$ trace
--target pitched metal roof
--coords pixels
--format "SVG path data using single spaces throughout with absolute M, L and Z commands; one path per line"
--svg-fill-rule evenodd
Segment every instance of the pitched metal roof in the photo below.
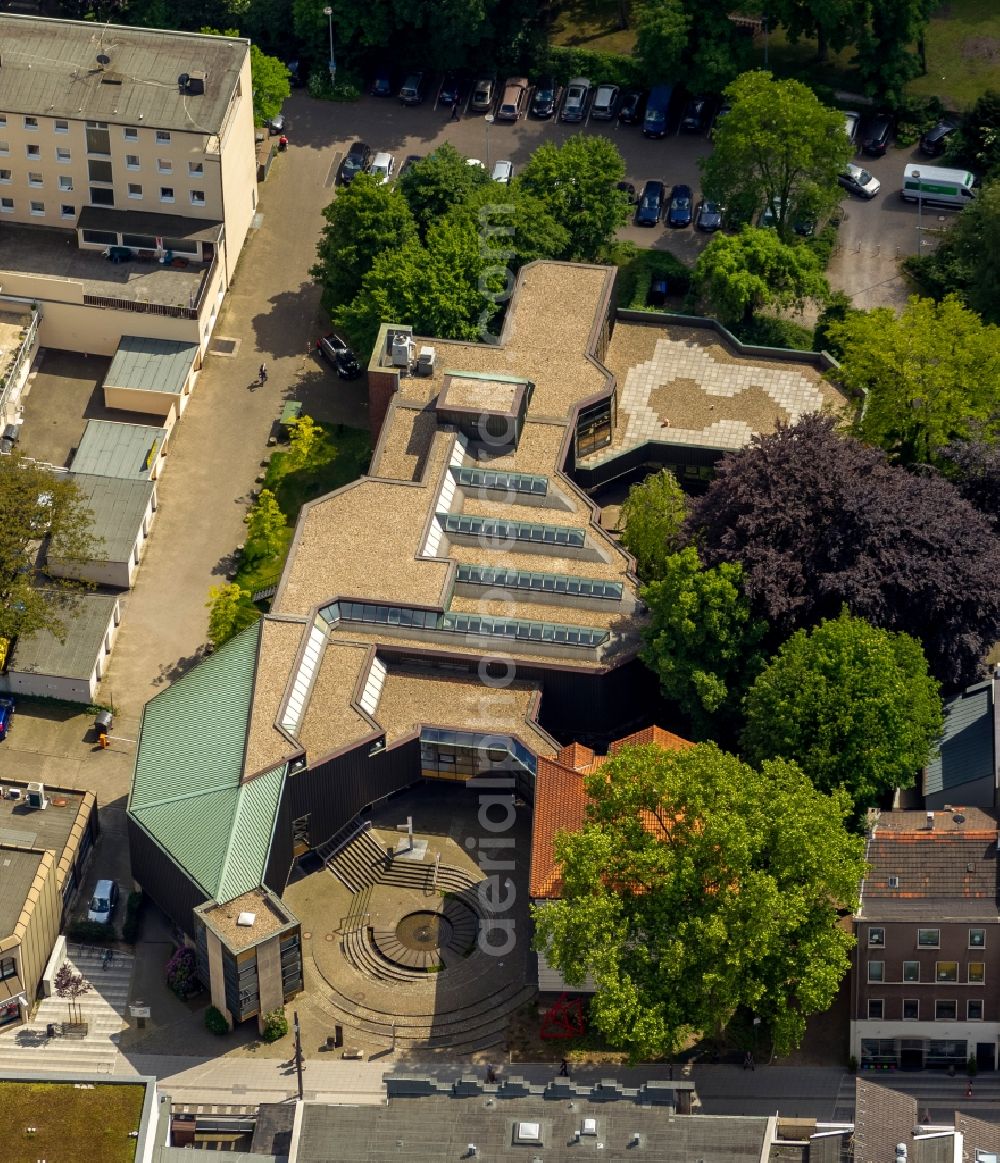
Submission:
M 125 479 L 148 480 L 160 450 L 168 434 L 166 429 L 146 425 L 117 423 L 112 421 L 89 420 L 72 461 L 72 472 Z M 145 386 L 141 384 L 134 385 L 111 379 L 110 373 L 105 379 L 105 386 Z
M 985 778 L 992 778 L 994 770 L 994 740 L 992 679 L 969 687 L 947 702 L 944 707 L 945 719 L 943 735 L 936 755 L 927 765 L 924 782 L 924 794 L 929 795 L 948 791 Z
M 250 46 L 247 39 L 86 22 L 4 14 L 0 18 L 1 65 L 0 70 L 0 108 L 7 112 L 110 123 L 218 135 Z M 194 96 L 180 87 L 179 76 L 204 71 L 204 92 Z
M 262 884 L 286 769 L 284 764 L 247 783 L 240 783 L 260 626 L 258 622 L 150 701 L 144 710 L 128 812 L 156 842 L 213 899 L 224 902 Z
M 115 607 L 119 600 L 117 594 L 89 593 L 79 597 L 75 614 L 64 618 L 65 638 L 61 642 L 51 631 L 43 630 L 17 640 L 10 669 L 16 672 L 57 676 L 63 678 L 89 680 L 94 670 Z
M 104 381 L 104 388 L 118 387 L 176 394 L 183 391 L 198 351 L 198 345 L 179 341 L 131 336 L 122 336 Z
M 78 489 L 82 502 L 92 513 L 90 532 L 99 543 L 94 555 L 94 561 L 121 563 L 128 561 L 133 552 L 155 488 L 153 482 L 148 480 L 128 479 L 71 472 L 68 476 Z M 49 556 L 54 562 L 59 560 L 57 541 L 49 550 Z

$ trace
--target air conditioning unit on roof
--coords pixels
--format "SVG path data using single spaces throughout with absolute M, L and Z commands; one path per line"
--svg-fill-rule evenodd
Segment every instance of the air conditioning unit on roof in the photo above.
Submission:
M 48 805 L 48 801 L 45 795 L 45 791 L 44 784 L 40 782 L 28 782 L 27 787 L 26 801 L 29 807 L 40 809 L 45 809 Z

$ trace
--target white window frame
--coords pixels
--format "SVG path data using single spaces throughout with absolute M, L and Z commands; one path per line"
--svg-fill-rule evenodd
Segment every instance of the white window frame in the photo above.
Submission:
M 141 169 L 141 161 L 139 155 L 133 154 L 126 154 L 126 169 L 133 171 L 137 171 Z
M 173 170 L 172 163 L 169 159 L 157 158 L 157 172 L 160 174 L 172 174 Z
M 40 145 L 33 143 L 28 143 L 26 146 L 26 156 L 29 158 L 33 158 L 40 159 L 41 155 Z
M 980 998 L 968 999 L 967 1004 L 967 1021 L 984 1021 L 985 1006 L 984 1005 L 984 999 Z M 973 1007 L 978 1008 L 978 1016 L 973 1015 Z
M 131 199 L 143 199 L 143 188 L 141 184 L 128 182 L 127 196 Z
M 60 216 L 65 219 L 76 218 L 76 207 L 69 204 L 61 204 L 60 212 Z
M 920 1021 L 920 1003 L 919 999 L 913 998 L 904 998 L 902 1001 L 903 1012 L 902 1016 L 902 1020 L 916 1021 Z M 907 1017 L 905 1013 L 905 1007 L 908 1005 L 912 1005 L 916 1007 L 916 1017 Z
M 23 119 L 23 128 L 28 131 L 36 131 L 38 128 L 38 119 L 34 116 L 29 116 L 25 115 Z
M 171 135 L 170 131 L 159 129 L 155 130 L 155 141 L 157 145 L 162 144 L 171 144 Z
M 8 169 L 0 169 L 0 183 L 7 184 L 13 182 L 12 171 Z
M 940 929 L 936 928 L 917 929 L 917 947 L 920 949 L 936 949 L 940 948 Z M 936 934 L 933 943 L 926 943 L 921 940 L 921 933 Z
M 163 203 L 174 203 L 176 200 L 176 193 L 174 187 L 160 187 L 159 194 L 159 200 Z M 170 191 L 169 195 L 165 192 L 169 190 Z
M 885 929 L 881 926 L 870 926 L 868 929 L 868 945 L 872 947 L 885 948 Z
M 189 176 L 196 177 L 201 177 L 204 173 L 204 162 L 194 162 L 188 161 L 188 170 Z
M 920 982 L 921 978 L 920 967 L 920 962 L 917 960 L 907 960 L 903 962 L 902 981 L 905 983 Z M 917 969 L 917 974 L 916 978 L 908 978 L 906 975 L 906 969 L 907 965 L 915 965 Z
M 957 1021 L 957 999 L 935 999 L 935 1021 Z M 949 1016 L 941 1016 L 938 1011 L 940 1006 L 949 1006 L 953 1007 L 953 1013 Z
M 0 155 L 7 156 L 11 153 L 9 141 L 0 141 Z
M 28 172 L 28 185 L 34 188 L 40 188 L 44 186 L 44 176 L 42 172 Z
M 0 198 L 0 212 L 7 213 L 13 213 L 15 209 L 14 199 L 10 197 L 5 196 Z
M 69 175 L 61 175 L 59 178 L 59 190 L 65 192 L 72 192 L 74 188 L 73 181 L 73 177 Z
M 56 146 L 56 161 L 60 164 L 70 164 L 72 160 L 71 152 L 69 148 Z
M 867 1014 L 868 1020 L 873 1020 L 880 1021 L 884 1020 L 884 999 L 875 999 L 869 998 L 867 1004 Z M 873 1013 L 873 1007 L 878 1007 L 878 1013 Z
M 190 200 L 192 205 L 199 206 L 204 206 L 206 203 L 205 192 L 202 190 L 196 190 L 192 189 L 190 192 Z
M 969 929 L 968 936 L 968 948 L 978 950 L 986 948 L 986 940 L 987 932 L 985 928 L 975 927 Z M 978 944 L 973 942 L 972 933 L 982 933 L 982 941 Z
M 44 202 L 36 201 L 29 201 L 29 211 L 32 216 L 45 216 L 45 207 Z
M 959 980 L 959 966 L 957 961 L 953 960 L 935 961 L 935 981 L 941 983 L 956 984 Z M 942 976 L 942 966 L 950 966 L 954 968 L 954 972 L 952 976 Z
M 867 982 L 872 983 L 883 984 L 885 981 L 885 962 L 881 961 L 869 960 L 867 964 Z M 874 967 L 878 967 L 877 971 Z
M 985 985 L 985 975 L 986 965 L 985 961 L 967 962 L 967 983 L 971 985 Z M 977 980 L 973 980 L 971 973 L 972 965 L 977 965 L 981 967 L 981 977 Z
M 137 127 L 123 127 L 123 138 L 127 141 L 139 141 L 139 132 Z
M 69 124 L 68 120 L 58 119 L 54 121 L 54 133 L 67 134 L 69 133 Z

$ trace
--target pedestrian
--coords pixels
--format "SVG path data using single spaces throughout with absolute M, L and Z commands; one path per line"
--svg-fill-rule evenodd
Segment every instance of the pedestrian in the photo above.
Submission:
M 259 373 L 258 377 L 262 385 L 266 383 L 268 378 L 268 373 L 266 364 L 262 363 L 259 369 Z
M 559 1072 L 560 1076 L 564 1076 L 568 1077 L 569 1073 L 569 1061 L 564 1058 L 561 1061 L 560 1070 Z
M 973 1088 L 971 1078 L 967 1084 L 966 1093 L 966 1097 L 971 1099 L 973 1096 Z
M 453 101 L 451 109 L 451 114 L 450 121 L 460 121 L 459 104 L 457 96 Z
M 495 1068 L 492 1064 L 488 1064 L 486 1070 L 486 1079 L 487 1083 L 496 1083 L 496 1073 Z
M 743 1066 L 744 1070 L 748 1069 L 755 1070 L 755 1062 L 754 1057 L 751 1051 L 747 1050 L 744 1057 Z

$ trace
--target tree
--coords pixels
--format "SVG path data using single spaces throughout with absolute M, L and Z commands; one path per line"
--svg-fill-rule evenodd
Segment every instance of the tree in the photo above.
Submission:
M 977 438 L 953 442 L 941 450 L 938 459 L 938 466 L 944 474 L 958 489 L 963 498 L 975 507 L 995 528 L 1000 532 L 1000 445 Z
M 79 999 L 91 991 L 93 987 L 91 982 L 86 979 L 80 974 L 74 971 L 70 963 L 64 962 L 56 974 L 54 981 L 54 986 L 57 996 L 68 1000 L 68 1014 L 70 1023 L 78 1023 L 82 1021 L 82 1015 L 79 1004 Z
M 681 0 L 646 0 L 640 6 L 636 23 L 636 41 L 635 54 L 639 59 L 646 82 L 652 86 L 666 77 L 677 77 L 684 62 L 692 19 L 690 14 L 685 11 Z
M 377 257 L 389 248 L 403 247 L 416 236 L 416 228 L 411 211 L 401 192 L 392 184 L 382 184 L 370 174 L 358 174 L 348 187 L 339 189 L 336 199 L 323 210 L 327 225 L 323 227 L 317 249 L 318 259 L 311 272 L 322 288 L 323 308 L 330 312 L 338 305 L 347 304 L 360 290 L 364 275 L 371 269 Z
M 662 470 L 633 485 L 621 507 L 619 519 L 622 543 L 635 559 L 638 576 L 644 583 L 663 577 L 668 558 L 681 547 L 680 533 L 687 511 L 687 499 L 673 472 Z
M 265 54 L 256 44 L 251 44 L 251 69 L 253 89 L 253 103 L 255 123 L 259 126 L 264 124 L 276 116 L 290 93 L 290 73 L 286 65 L 276 57 Z
M 476 231 L 479 235 L 482 254 L 488 266 L 507 266 L 514 274 L 525 264 L 540 259 L 554 259 L 564 254 L 569 244 L 569 232 L 555 218 L 549 207 L 514 181 L 498 200 L 495 184 L 491 182 L 472 190 L 448 211 L 447 222 Z
M 709 743 L 670 753 L 651 746 L 625 748 L 585 780 L 590 803 L 582 831 L 558 836 L 555 847 L 564 885 L 562 900 L 535 905 L 536 945 L 574 986 L 590 972 L 597 986 L 589 1018 L 612 1044 L 629 1048 L 635 1057 L 676 1052 L 691 1032 L 719 1034 L 740 1007 L 770 1023 L 777 1051 L 783 1053 L 801 1041 L 806 1017 L 829 1007 L 847 970 L 852 938 L 838 923 L 838 910 L 854 910 L 864 869 L 862 837 L 849 835 L 843 824 L 850 802 L 840 790 L 824 796 L 790 762 L 768 761 L 759 772 Z
M 963 118 L 958 132 L 948 150 L 948 160 L 953 164 L 959 164 L 971 168 L 984 179 L 1000 177 L 1000 90 L 989 89 L 977 99 L 972 108 Z
M 100 541 L 90 534 L 92 515 L 76 486 L 67 477 L 49 472 L 15 452 L 0 459 L 0 637 L 9 641 L 41 631 L 49 631 L 62 642 L 65 636 L 67 623 L 79 609 L 78 600 L 86 585 L 70 579 L 51 576 L 38 577 L 36 569 L 40 541 L 48 534 L 48 557 L 65 569 L 82 565 L 100 556 Z
M 302 468 L 308 463 L 315 450 L 322 435 L 322 431 L 312 418 L 306 414 L 302 414 L 292 422 L 288 424 L 289 436 L 289 461 L 297 468 Z
M 843 131 L 843 113 L 823 106 L 810 89 L 796 80 L 776 80 L 766 71 L 745 72 L 724 90 L 733 108 L 716 127 L 712 152 L 701 160 L 705 195 L 730 207 L 742 207 L 750 213 L 769 207 L 780 239 L 791 242 L 793 224 L 805 215 L 814 216 L 839 202 L 837 177 L 854 150 Z
M 208 638 L 213 648 L 217 650 L 238 633 L 249 626 L 260 617 L 259 612 L 250 603 L 251 595 L 249 591 L 240 587 L 238 583 L 233 582 L 211 587 L 209 591 L 209 599 L 206 604 L 210 611 L 209 619 Z
M 283 544 L 283 536 L 287 528 L 287 521 L 281 510 L 274 493 L 267 489 L 262 489 L 259 497 L 244 518 L 247 528 L 247 545 L 245 556 L 252 558 L 268 558 L 279 553 Z
M 568 232 L 569 242 L 561 258 L 585 262 L 598 260 L 628 219 L 629 208 L 626 195 L 616 188 L 616 183 L 624 178 L 625 168 L 621 154 L 609 139 L 576 134 L 559 146 L 546 142 L 536 149 L 518 179 L 521 187 L 547 207 L 556 221 Z
M 745 227 L 738 235 L 717 234 L 699 256 L 693 269 L 692 282 L 695 291 L 724 322 L 749 324 L 757 312 L 766 305 L 801 309 L 808 299 L 824 300 L 829 293 L 829 287 L 815 254 L 806 246 L 785 244 L 774 230 Z
M 916 773 L 925 766 L 942 732 L 943 716 L 938 684 L 930 677 L 921 645 L 909 635 L 884 631 L 844 611 L 835 620 L 824 620 L 810 631 L 799 630 L 786 641 L 755 680 L 745 698 L 746 725 L 741 739 L 745 755 L 753 764 L 777 757 L 794 761 L 820 791 L 842 788 L 853 800 L 856 817 L 898 788 L 912 787 Z
M 464 201 L 470 193 L 479 187 L 491 187 L 490 178 L 481 167 L 468 164 L 468 159 L 450 143 L 446 142 L 431 154 L 413 165 L 400 179 L 399 188 L 409 206 L 422 237 L 426 237 L 427 229 L 442 217 L 453 206 Z M 491 191 L 495 200 L 496 192 L 494 187 Z
M 878 0 L 878 3 L 863 3 L 862 8 L 866 18 L 855 41 L 857 51 L 853 61 L 866 91 L 895 104 L 901 99 L 906 82 L 926 71 L 923 55 L 923 37 L 930 14 L 937 5 L 937 0 Z
M 893 457 L 907 464 L 933 462 L 940 448 L 954 439 L 968 438 L 977 423 L 995 432 L 996 386 L 1000 379 L 1000 327 L 984 326 L 976 314 L 963 307 L 956 297 L 948 296 L 940 304 L 914 296 L 900 316 L 888 307 L 853 313 L 827 331 L 841 351 L 837 380 L 867 401 L 856 422 L 856 432 L 867 441 L 879 445 Z
M 795 43 L 803 37 L 815 37 L 817 41 L 817 61 L 826 62 L 831 48 L 837 52 L 858 41 L 864 17 L 861 7 L 856 0 L 772 0 L 768 7 L 775 21 L 783 26 L 790 42 Z
M 812 414 L 723 458 L 706 493 L 695 501 L 686 528 L 709 567 L 728 561 L 743 566 L 743 584 L 755 615 L 767 619 L 779 639 L 839 614 L 843 606 L 881 628 L 909 633 L 922 643 L 933 675 L 951 692 L 978 679 L 986 652 L 1000 636 L 1000 544 L 988 521 L 963 499 L 953 485 L 938 476 L 919 476 L 888 464 L 885 453 L 838 434 L 834 418 Z
M 743 693 L 764 662 L 761 646 L 767 625 L 753 615 L 742 586 L 742 567 L 724 562 L 704 570 L 694 547 L 690 546 L 664 560 L 657 579 L 641 589 L 641 596 L 650 611 L 650 623 L 645 632 L 642 659 L 659 678 L 661 692 L 691 718 L 696 735 L 705 738 L 726 716 L 737 714 Z

